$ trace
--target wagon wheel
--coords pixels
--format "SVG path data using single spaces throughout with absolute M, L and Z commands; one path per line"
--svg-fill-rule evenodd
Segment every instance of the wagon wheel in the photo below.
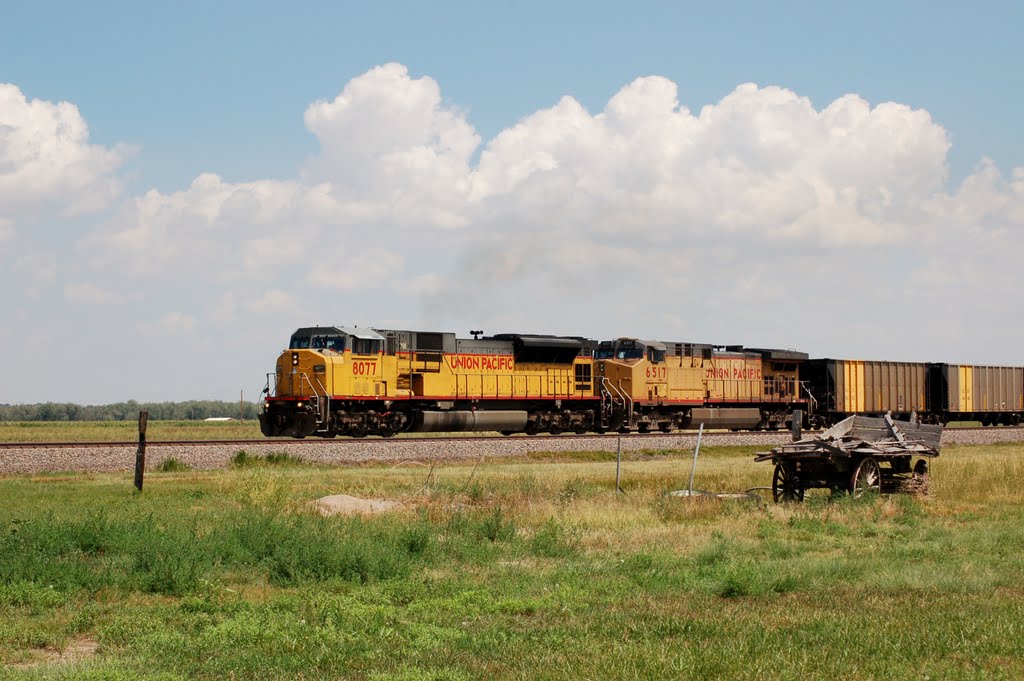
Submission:
M 804 490 L 798 478 L 795 466 L 790 463 L 780 463 L 775 465 L 772 487 L 773 499 L 776 503 L 783 502 L 802 502 L 804 497 Z
M 851 477 L 849 489 L 854 498 L 860 498 L 866 493 L 871 493 L 880 494 L 881 490 L 881 472 L 877 461 L 871 457 L 865 457 L 856 467 Z
M 925 496 L 928 492 L 928 480 L 929 476 L 928 463 L 926 459 L 920 459 L 915 464 L 912 475 L 912 479 L 914 491 Z

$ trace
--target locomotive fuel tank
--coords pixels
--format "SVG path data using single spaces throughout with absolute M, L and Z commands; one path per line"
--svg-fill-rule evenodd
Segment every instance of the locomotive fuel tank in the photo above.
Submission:
M 500 431 L 518 432 L 526 429 L 529 415 L 527 411 L 501 410 L 492 411 L 423 411 L 415 414 L 409 432 L 469 432 Z

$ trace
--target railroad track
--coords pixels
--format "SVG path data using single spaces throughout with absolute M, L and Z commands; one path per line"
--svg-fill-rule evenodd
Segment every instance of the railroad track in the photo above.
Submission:
M 271 438 L 216 440 L 181 440 L 147 441 L 147 447 L 258 446 L 274 445 L 305 446 L 336 444 L 344 446 L 371 443 L 428 443 L 506 441 L 524 440 L 528 441 L 565 440 L 569 439 L 607 441 L 617 436 L 617 434 L 583 434 L 565 433 L 559 435 L 541 434 L 532 436 L 519 434 L 505 437 L 500 435 L 413 437 L 382 438 L 373 436 L 364 438 Z M 137 447 L 137 441 L 66 441 L 62 442 L 0 442 L 0 449 L 55 449 Z M 773 431 L 704 431 L 708 435 L 730 438 L 738 438 L 756 436 L 786 438 L 789 434 L 787 430 Z M 697 431 L 687 430 L 668 433 L 631 433 L 621 435 L 631 441 L 644 439 L 654 441 L 690 436 L 695 438 Z M 1019 435 L 1024 432 L 1024 426 L 1006 427 L 967 427 L 946 429 L 950 433 L 985 432 Z M 821 431 L 805 431 L 806 435 Z

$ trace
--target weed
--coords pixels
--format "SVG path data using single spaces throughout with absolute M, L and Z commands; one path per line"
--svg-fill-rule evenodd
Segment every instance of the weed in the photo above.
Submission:
M 558 494 L 559 502 L 564 504 L 572 502 L 582 496 L 585 488 L 585 484 L 583 480 L 577 476 L 566 481 L 562 486 Z
M 164 459 L 158 466 L 157 469 L 160 472 L 184 472 L 191 471 L 192 467 L 172 457 Z
M 529 543 L 531 553 L 540 557 L 553 558 L 566 557 L 578 551 L 579 545 L 579 531 L 575 528 L 567 531 L 558 520 L 552 517 L 547 519 L 541 527 L 534 532 Z
M 256 455 L 248 453 L 246 450 L 240 450 L 230 459 L 230 466 L 237 469 L 268 466 L 277 467 L 287 467 L 302 466 L 306 464 L 301 457 L 284 452 L 272 452 L 265 455 Z
M 230 459 L 230 465 L 235 468 L 245 468 L 253 465 L 258 461 L 259 457 L 251 455 L 245 450 L 240 450 Z
M 479 535 L 491 542 L 504 541 L 508 541 L 515 536 L 516 529 L 514 521 L 506 516 L 500 507 L 496 507 L 480 521 L 477 531 Z

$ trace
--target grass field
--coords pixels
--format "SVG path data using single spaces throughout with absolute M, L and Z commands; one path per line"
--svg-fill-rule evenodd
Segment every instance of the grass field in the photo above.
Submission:
M 831 502 L 819 495 L 798 506 L 664 496 L 664 492 L 686 486 L 689 453 L 639 457 L 623 464 L 624 495 L 614 493 L 614 463 L 601 454 L 468 465 L 320 468 L 283 456 L 269 461 L 243 457 L 229 470 L 198 473 L 179 469 L 147 476 L 145 493 L 133 494 L 129 475 L 46 475 L 0 478 L 0 675 L 10 678 L 174 679 L 777 678 L 1024 678 L 1024 446 L 949 448 L 933 463 L 932 498 L 886 497 Z M 715 491 L 736 491 L 768 483 L 771 466 L 751 462 L 751 448 L 722 448 L 703 451 L 696 486 Z M 402 501 L 402 511 L 366 518 L 322 517 L 310 511 L 310 500 L 337 493 Z
M 81 442 L 132 441 L 138 438 L 138 421 L 100 421 L 88 422 L 70 421 L 66 422 L 0 422 L 0 442 Z M 180 421 L 149 421 L 147 425 L 147 438 L 152 441 L 177 440 L 193 440 L 262 438 L 259 422 L 255 420 L 214 422 L 184 420 Z

